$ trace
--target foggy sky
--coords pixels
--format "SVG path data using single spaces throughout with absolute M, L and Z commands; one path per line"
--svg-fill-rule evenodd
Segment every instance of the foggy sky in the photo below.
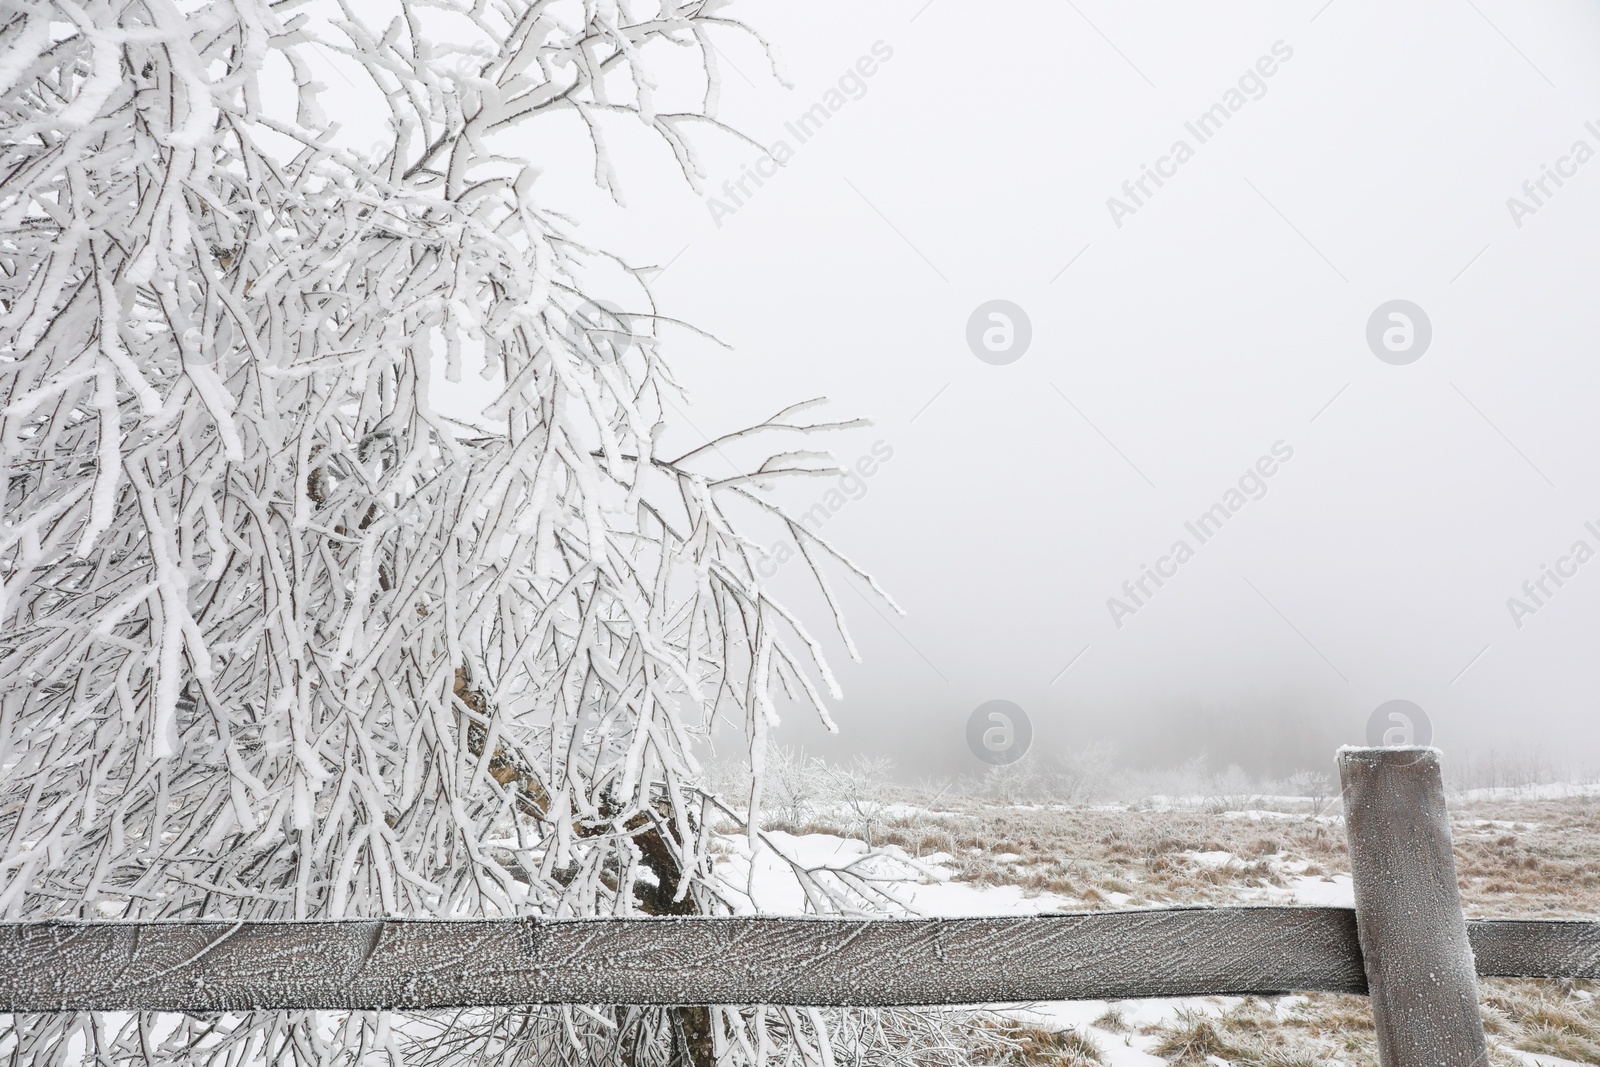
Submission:
M 546 186 L 546 194 L 582 218 L 590 241 L 667 267 L 656 281 L 666 311 L 713 331 L 732 351 L 683 337 L 668 351 L 697 401 L 677 430 L 686 447 L 807 396 L 829 395 L 837 412 L 877 420 L 835 442 L 844 461 L 889 450 L 872 475 L 837 488 L 822 534 L 875 574 L 907 610 L 905 618 L 843 592 L 864 662 L 852 665 L 832 640 L 846 695 L 832 740 L 803 711 L 789 711 L 781 736 L 819 752 L 889 754 L 908 775 L 976 770 L 963 731 L 974 706 L 1001 697 L 1026 709 L 1043 756 L 1103 737 L 1137 760 L 1174 762 L 1206 750 L 1217 763 L 1331 769 L 1334 744 L 1362 741 L 1371 710 L 1394 697 L 1419 703 L 1445 751 L 1536 748 L 1594 766 L 1600 559 L 1575 561 L 1577 541 L 1600 551 L 1594 238 L 1600 189 L 1600 139 L 1600 13 L 1586 5 L 1463 0 L 1396 7 L 1357 0 L 1192 5 L 905 2 L 734 5 L 781 48 L 793 89 L 778 86 L 750 41 L 724 37 L 722 116 L 782 159 L 709 130 L 699 138 L 707 180 L 697 196 L 643 132 L 615 134 L 625 211 L 580 187 Z M 968 348 L 968 316 L 988 300 L 1013 301 L 1031 319 L 1032 343 L 1016 362 L 993 366 Z M 1397 298 L 1416 303 L 1432 323 L 1429 349 L 1407 366 L 1381 361 L 1367 343 L 1368 317 Z M 1128 615 L 1110 605 L 1183 539 L 1193 552 Z M 1186 526 L 1233 491 L 1243 502 L 1203 544 Z M 773 580 L 825 630 L 797 566 Z M 534 154 L 582 151 L 580 142 L 542 131 L 524 146 Z M 825 501 L 828 485 L 786 491 L 800 511 Z M 1273 475 L 1251 475 L 1277 449 Z M 1545 578 L 1537 606 L 1523 587 Z

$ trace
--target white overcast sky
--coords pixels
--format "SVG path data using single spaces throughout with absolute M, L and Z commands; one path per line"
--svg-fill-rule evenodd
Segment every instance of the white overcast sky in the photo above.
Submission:
M 964 744 L 966 716 L 983 700 L 1009 698 L 1030 713 L 1040 754 L 1064 752 L 1088 737 L 1114 738 L 1131 757 L 1178 760 L 1206 749 L 1219 764 L 1260 755 L 1332 769 L 1332 744 L 1361 741 L 1372 708 L 1395 697 L 1421 704 L 1445 750 L 1531 749 L 1596 764 L 1600 557 L 1585 564 L 1517 627 L 1506 601 L 1600 527 L 1600 361 L 1596 361 L 1600 160 L 1569 159 L 1578 140 L 1599 152 L 1600 16 L 1592 4 L 1479 1 L 1160 4 L 1025 0 L 782 3 L 744 0 L 730 7 L 778 45 L 794 87 L 779 86 L 751 41 L 725 34 L 722 117 L 767 146 L 785 140 L 794 156 L 721 223 L 638 128 L 614 133 L 626 211 L 558 179 L 590 167 L 569 139 L 538 129 L 518 146 L 548 167 L 542 195 L 578 215 L 591 242 L 669 267 L 656 281 L 666 311 L 715 332 L 733 351 L 681 339 L 673 361 L 697 399 L 679 433 L 686 446 L 815 394 L 877 423 L 837 442 L 847 461 L 882 443 L 894 453 L 823 532 L 879 578 L 909 612 L 900 619 L 846 592 L 864 663 L 838 663 L 846 690 L 837 740 L 791 712 L 782 736 L 819 752 L 889 754 L 908 775 L 977 769 Z M 994 298 L 1014 302 L 1032 319 L 1032 346 L 1008 366 L 980 362 L 965 340 L 972 310 Z M 1395 298 L 1415 302 L 1432 321 L 1431 347 L 1409 366 L 1381 362 L 1366 344 L 1368 317 Z M 1294 453 L 1208 544 L 1184 529 L 1281 441 Z M 1196 554 L 1119 629 L 1106 602 L 1182 537 Z M 1106 202 L 1182 138 L 1194 152 L 1119 228 Z M 1186 128 L 1277 48 L 1272 74 L 1205 144 Z M 752 147 L 708 131 L 701 139 L 710 195 L 760 159 Z M 840 86 L 852 97 L 803 145 L 785 126 Z M 1558 165 L 1569 173 L 1518 226 L 1506 201 Z M 877 47 L 881 58 L 862 91 L 847 75 Z M 825 496 L 816 482 L 788 496 L 801 509 Z M 775 584 L 812 605 L 788 567 Z

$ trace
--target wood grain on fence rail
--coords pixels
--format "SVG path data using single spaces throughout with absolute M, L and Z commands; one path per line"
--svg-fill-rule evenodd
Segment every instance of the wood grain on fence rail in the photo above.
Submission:
M 1351 910 L 1329 908 L 1268 907 L 1160 910 L 1005 918 L 870 920 L 753 917 L 496 921 L 192 922 L 142 923 L 84 922 L 0 924 L 0 1011 L 432 1008 L 543 1003 L 684 1004 L 915 1005 L 1325 990 L 1361 992 L 1365 982 Z
M 1467 927 L 1478 976 L 1577 979 L 1600 979 L 1600 922 L 1555 920 L 1468 920 Z
M 769 918 L 431 921 L 353 920 L 330 922 L 56 922 L 0 924 L 0 1011 L 438 1008 L 539 1003 L 913 1005 L 1303 991 L 1364 992 L 1367 988 L 1352 910 L 1339 908 L 1255 907 L 1159 910 L 986 919 L 876 920 Z M 1480 975 L 1600 978 L 1600 922 L 1511 921 L 1469 923 Z

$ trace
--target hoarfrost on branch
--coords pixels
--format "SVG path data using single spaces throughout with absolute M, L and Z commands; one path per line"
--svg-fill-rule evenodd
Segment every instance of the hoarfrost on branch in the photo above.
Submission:
M 822 708 L 830 677 L 817 641 L 763 591 L 729 505 L 765 512 L 799 539 L 848 647 L 824 564 L 863 574 L 753 489 L 834 469 L 806 438 L 838 427 L 805 402 L 683 456 L 660 448 L 678 396 L 647 271 L 581 243 L 567 220 L 540 205 L 536 163 L 506 153 L 509 130 L 575 122 L 591 144 L 594 182 L 621 201 L 606 141 L 640 129 L 666 147 L 691 186 L 701 177 L 690 128 L 717 128 L 718 39 L 754 34 L 711 0 L 640 5 L 618 0 L 393 1 L 371 22 L 346 3 L 303 6 L 254 0 L 13 0 L 0 15 L 0 446 L 7 494 L 0 529 L 0 918 L 696 915 L 729 910 L 712 871 L 712 807 L 692 751 L 714 715 L 743 724 L 757 784 L 730 815 L 759 810 L 760 769 L 778 693 Z M 821 1062 L 833 1040 L 905 1044 L 914 1021 L 784 1010 L 600 1008 L 476 1013 L 422 1043 L 440 1060 L 515 1048 L 546 1063 L 625 1053 L 629 1062 Z M 107 1062 L 326 1063 L 400 1054 L 422 1032 L 369 1012 L 334 1018 L 264 1013 L 218 1019 L 13 1018 L 0 1040 L 28 1063 L 66 1062 L 86 1047 Z M 622 360 L 604 360 L 574 320 L 595 298 L 616 301 L 631 339 Z M 817 911 L 872 910 L 876 896 L 843 877 L 797 871 Z M 480 373 L 495 400 L 473 421 L 448 418 L 433 401 L 466 373 Z M 367 148 L 342 135 L 333 96 L 347 108 L 386 106 L 387 141 Z M 775 443 L 758 465 L 727 474 L 725 451 L 748 438 Z M 684 74 L 694 82 L 693 107 L 667 109 Z M 330 93 L 318 79 L 330 70 L 357 80 Z

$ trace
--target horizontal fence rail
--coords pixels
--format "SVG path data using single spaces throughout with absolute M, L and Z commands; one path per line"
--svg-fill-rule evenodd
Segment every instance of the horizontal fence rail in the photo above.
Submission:
M 0 1011 L 115 1010 L 433 1009 L 550 1003 L 670 1005 L 747 1004 L 898 1006 L 1316 991 L 1367 993 L 1368 981 L 1352 908 L 1262 907 L 1168 909 L 998 918 L 880 919 L 729 917 L 541 920 L 359 920 L 298 922 L 86 921 L 0 923 Z M 1600 921 L 1480 920 L 1466 924 L 1479 976 L 1600 979 Z

